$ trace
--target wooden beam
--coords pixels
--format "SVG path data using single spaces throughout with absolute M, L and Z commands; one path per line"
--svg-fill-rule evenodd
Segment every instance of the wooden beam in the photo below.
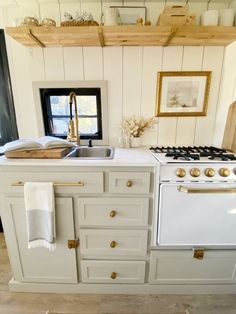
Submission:
M 41 47 L 46 47 L 32 32 L 30 28 L 26 33 L 33 41 L 37 43 L 37 45 L 39 45 Z

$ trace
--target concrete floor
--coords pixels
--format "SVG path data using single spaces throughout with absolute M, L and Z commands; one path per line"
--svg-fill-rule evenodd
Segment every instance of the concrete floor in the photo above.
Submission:
M 11 277 L 11 272 L 4 239 L 3 235 L 0 233 L 0 314 L 46 314 L 47 310 L 49 314 L 112 314 L 236 314 L 236 295 L 196 295 L 192 296 L 186 295 L 101 295 L 57 294 L 20 293 L 9 293 L 7 283 Z

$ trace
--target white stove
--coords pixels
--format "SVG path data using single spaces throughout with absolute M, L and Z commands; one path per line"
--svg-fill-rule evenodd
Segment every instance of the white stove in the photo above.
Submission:
M 157 179 L 157 209 L 158 215 L 156 245 L 162 247 L 173 247 L 177 248 L 188 247 L 228 247 L 236 247 L 236 155 L 230 152 L 214 147 L 167 147 L 152 147 L 151 152 L 160 164 L 160 168 L 159 175 Z
M 150 149 L 153 156 L 161 163 L 160 181 L 164 181 L 168 180 L 173 181 L 205 181 L 209 182 L 218 181 L 236 181 L 236 155 L 233 153 L 220 148 L 210 147 L 151 147 Z

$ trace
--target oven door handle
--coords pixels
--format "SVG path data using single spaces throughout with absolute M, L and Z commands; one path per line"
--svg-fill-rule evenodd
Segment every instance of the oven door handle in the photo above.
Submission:
M 179 192 L 188 193 L 200 194 L 204 194 L 208 193 L 211 194 L 228 193 L 236 193 L 236 188 L 217 188 L 213 189 L 209 188 L 190 188 L 182 186 L 178 186 L 177 188 Z

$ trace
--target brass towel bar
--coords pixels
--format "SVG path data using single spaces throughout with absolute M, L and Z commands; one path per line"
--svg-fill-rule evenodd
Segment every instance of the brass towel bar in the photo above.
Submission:
M 213 194 L 224 193 L 236 193 L 236 188 L 202 188 L 190 188 L 182 186 L 179 186 L 177 187 L 178 191 L 185 193 L 206 194 L 205 193 Z
M 53 182 L 53 186 L 59 186 L 57 187 L 62 186 L 84 186 L 85 184 L 84 182 L 80 181 L 76 182 Z M 24 186 L 25 182 L 19 181 L 18 182 L 12 183 L 11 186 Z

